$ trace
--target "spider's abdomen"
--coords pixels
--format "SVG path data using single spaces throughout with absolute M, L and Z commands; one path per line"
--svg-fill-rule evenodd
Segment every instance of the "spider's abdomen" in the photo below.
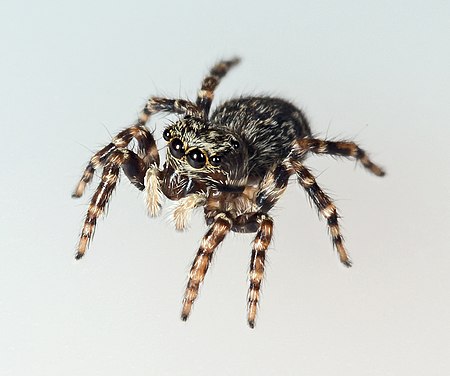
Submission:
M 280 162 L 291 152 L 293 143 L 297 139 L 312 135 L 307 120 L 301 111 L 289 102 L 278 98 L 264 97 L 243 97 L 225 102 L 216 109 L 212 115 L 210 120 L 213 126 L 219 126 L 228 128 L 240 136 L 249 152 L 249 166 L 251 166 L 251 175 L 261 176 L 273 165 Z

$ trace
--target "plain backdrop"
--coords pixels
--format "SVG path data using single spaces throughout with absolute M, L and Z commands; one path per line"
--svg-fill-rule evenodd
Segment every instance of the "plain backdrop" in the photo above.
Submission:
M 0 374 L 5 376 L 34 375 L 370 375 L 450 375 L 450 236 L 449 166 L 450 110 L 450 7 L 447 1 L 188 1 L 2 1 L 0 5 L 1 58 L 0 63 L 1 190 L 0 206 Z M 252 331 L 246 324 L 247 273 L 253 235 L 230 235 L 218 249 L 190 319 L 185 324 L 179 317 L 187 273 L 205 229 L 201 210 L 194 215 L 189 231 L 178 234 L 170 223 L 170 202 L 166 202 L 162 216 L 153 220 L 146 215 L 143 195 L 124 178 L 114 194 L 106 220 L 100 220 L 91 249 L 82 261 L 74 261 L 75 245 L 95 182 L 84 197 L 76 201 L 69 197 L 90 155 L 120 130 L 133 122 L 150 94 L 194 99 L 202 78 L 215 61 L 238 55 L 243 63 L 231 72 L 217 89 L 217 102 L 242 94 L 271 94 L 290 99 L 306 112 L 316 135 L 321 137 L 353 139 L 362 145 L 389 174 L 380 180 L 351 161 L 313 155 L 306 163 L 336 202 L 342 216 L 342 228 L 355 266 L 349 270 L 340 266 L 323 222 L 294 180 L 273 212 L 275 225 L 256 328 Z M 150 126 L 159 142 L 166 119 L 158 116 Z

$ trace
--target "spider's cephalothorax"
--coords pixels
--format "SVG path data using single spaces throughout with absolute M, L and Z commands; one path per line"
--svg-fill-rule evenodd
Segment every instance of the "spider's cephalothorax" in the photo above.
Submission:
M 245 187 L 248 175 L 248 153 L 244 144 L 238 134 L 222 126 L 216 126 L 204 120 L 188 116 L 164 130 L 163 137 L 168 143 L 166 160 L 179 174 L 188 176 L 196 180 L 203 180 L 216 187 Z
M 133 185 L 145 192 L 149 213 L 154 216 L 159 213 L 163 195 L 178 202 L 173 214 L 176 229 L 183 230 L 193 209 L 203 207 L 206 221 L 209 228 L 202 240 L 189 274 L 181 316 L 183 320 L 187 319 L 209 266 L 214 252 L 228 232 L 255 232 L 249 272 L 248 324 L 254 327 L 265 263 L 265 256 L 272 237 L 273 221 L 268 213 L 286 189 L 290 176 L 294 174 L 327 223 L 333 244 L 343 265 L 351 266 L 340 229 L 337 210 L 333 202 L 317 183 L 315 178 L 303 162 L 308 153 L 342 156 L 356 159 L 366 168 L 377 176 L 384 176 L 384 171 L 370 160 L 365 152 L 354 142 L 321 140 L 313 137 L 307 120 L 300 110 L 285 100 L 269 97 L 242 97 L 224 102 L 210 115 L 210 109 L 216 87 L 231 67 L 238 63 L 237 59 L 217 63 L 204 79 L 195 103 L 187 100 L 156 97 L 150 98 L 135 124 L 118 133 L 111 142 L 91 158 L 72 197 L 80 197 L 98 167 L 103 170 L 100 184 L 91 200 L 82 230 L 76 256 L 77 260 L 83 256 L 93 235 L 98 217 L 104 212 L 119 178 L 121 168 Z M 163 137 L 167 144 L 166 160 L 163 167 L 159 167 L 159 154 L 152 134 L 145 126 L 151 115 L 160 112 L 178 114 L 180 119 L 163 130 Z M 133 151 L 128 145 L 134 138 L 137 146 Z

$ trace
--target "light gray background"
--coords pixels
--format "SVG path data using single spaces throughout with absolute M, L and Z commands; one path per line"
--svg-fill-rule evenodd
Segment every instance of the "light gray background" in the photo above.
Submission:
M 270 375 L 445 375 L 450 373 L 449 137 L 450 102 L 449 3 L 445 1 L 310 2 L 147 1 L 108 2 L 2 1 L 0 7 L 1 56 L 0 63 L 0 119 L 2 146 L 0 213 L 0 375 Z M 375 178 L 351 161 L 312 156 L 307 163 L 318 176 L 319 183 L 336 199 L 354 268 L 343 269 L 333 251 L 325 226 L 294 181 L 273 213 L 276 227 L 270 251 L 260 311 L 255 331 L 247 328 L 245 306 L 251 235 L 230 235 L 217 253 L 189 322 L 180 322 L 179 315 L 186 276 L 205 227 L 199 211 L 187 233 L 176 233 L 165 215 L 157 219 L 147 218 L 141 194 L 123 179 L 112 200 L 107 219 L 100 221 L 93 245 L 84 259 L 78 263 L 72 258 L 89 195 L 77 201 L 69 197 L 92 152 L 109 141 L 112 135 L 132 122 L 150 94 L 194 98 L 201 79 L 215 60 L 236 55 L 242 56 L 244 62 L 227 77 L 217 92 L 218 101 L 244 93 L 269 93 L 289 98 L 306 111 L 315 132 L 322 136 L 356 139 L 389 174 L 383 179 Z M 164 121 L 160 116 L 152 126 L 159 140 Z

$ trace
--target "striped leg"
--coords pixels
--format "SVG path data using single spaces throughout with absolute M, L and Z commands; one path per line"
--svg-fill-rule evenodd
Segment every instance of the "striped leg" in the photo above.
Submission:
M 341 261 L 345 266 L 349 267 L 351 266 L 351 262 L 345 248 L 338 221 L 339 216 L 336 208 L 334 204 L 331 200 L 322 190 L 318 185 L 314 177 L 306 167 L 300 162 L 296 160 L 291 160 L 292 166 L 297 175 L 299 183 L 306 191 L 318 209 L 321 215 L 323 215 L 327 221 L 333 244 L 338 252 Z
M 112 142 L 93 155 L 85 169 L 83 174 L 72 196 L 74 198 L 78 198 L 82 196 L 86 187 L 92 180 L 96 169 L 102 167 L 108 160 L 111 155 L 120 148 L 126 148 L 134 137 L 137 142 L 137 147 L 138 155 L 147 166 L 154 164 L 159 165 L 159 155 L 155 141 L 152 135 L 145 125 L 138 122 L 138 123 L 118 133 Z
M 144 161 L 147 166 L 154 164 L 159 165 L 159 156 L 156 143 L 151 133 L 145 126 L 151 115 L 160 112 L 166 112 L 180 114 L 201 116 L 201 113 L 195 104 L 186 100 L 176 99 L 171 99 L 156 97 L 151 97 L 148 101 L 144 109 L 142 110 L 136 123 L 128 128 L 124 129 L 115 136 L 111 143 L 106 146 L 96 153 L 90 160 L 72 196 L 72 197 L 77 198 L 82 196 L 87 185 L 91 182 L 96 169 L 103 166 L 111 153 L 119 148 L 127 148 L 133 137 L 137 142 L 137 150 L 138 154 Z
M 247 307 L 248 311 L 248 323 L 251 328 L 254 328 L 257 309 L 260 297 L 260 290 L 264 272 L 265 258 L 266 251 L 270 243 L 272 235 L 273 225 L 273 221 L 267 214 L 260 214 L 258 220 L 259 224 L 259 228 L 254 239 L 253 244 L 249 275 L 249 280 L 250 282 L 248 294 L 248 303 Z
M 204 279 L 212 258 L 214 250 L 222 241 L 231 228 L 231 221 L 225 213 L 220 213 L 215 216 L 213 223 L 203 238 L 201 244 L 191 268 L 189 275 L 189 278 L 183 301 L 183 306 L 181 316 L 182 321 L 186 321 L 190 313 L 193 304 L 198 295 L 199 287 Z
M 306 150 L 318 154 L 327 154 L 348 157 L 352 157 L 361 162 L 363 166 L 377 176 L 385 176 L 385 171 L 371 161 L 365 151 L 352 141 L 331 141 L 307 138 L 302 138 L 298 140 L 298 144 L 303 151 Z
M 267 212 L 274 206 L 286 189 L 288 184 L 289 178 L 291 174 L 287 165 L 289 163 L 286 161 L 276 167 L 273 171 L 268 173 L 264 178 L 260 185 L 256 194 L 256 204 L 258 205 L 261 212 Z
M 148 119 L 148 117 L 159 112 L 164 112 L 178 114 L 183 115 L 198 116 L 202 113 L 196 104 L 187 100 L 179 99 L 173 99 L 158 97 L 151 97 L 148 101 L 142 113 L 140 118 L 146 122 Z
M 76 259 L 80 259 L 84 255 L 93 236 L 96 226 L 97 220 L 104 211 L 115 188 L 119 178 L 120 168 L 123 167 L 130 180 L 134 179 L 137 184 L 142 183 L 143 189 L 143 178 L 145 173 L 144 162 L 135 154 L 131 151 L 124 149 L 117 149 L 110 154 L 103 170 L 101 181 L 91 200 L 82 229 L 76 255 Z
M 261 213 L 266 213 L 273 208 L 286 189 L 288 184 L 289 178 L 291 174 L 289 161 L 285 161 L 270 172 L 265 175 L 254 195 L 257 208 L 254 212 L 247 212 L 236 217 L 233 221 L 232 231 L 244 233 L 254 232 L 258 231 Z M 248 198 L 252 199 L 252 196 Z
M 222 78 L 226 75 L 230 68 L 236 65 L 240 62 L 240 58 L 236 58 L 226 61 L 222 61 L 216 64 L 210 71 L 209 75 L 204 78 L 202 82 L 201 89 L 199 90 L 196 102 L 197 105 L 203 113 L 204 118 L 207 119 L 209 114 L 209 112 L 214 95 L 214 91 L 219 84 Z

